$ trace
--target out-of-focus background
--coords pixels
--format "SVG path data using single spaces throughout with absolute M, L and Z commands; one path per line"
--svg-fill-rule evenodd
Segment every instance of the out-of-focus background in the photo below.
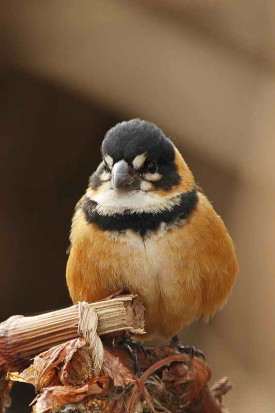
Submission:
M 226 398 L 226 403 L 232 413 L 270 413 L 275 411 L 274 376 L 275 354 L 275 305 L 274 249 L 275 243 L 274 213 L 275 195 L 275 118 L 274 113 L 275 77 L 275 4 L 273 0 L 245 0 L 237 1 L 209 0 L 101 0 L 74 2 L 61 0 L 9 2 L 2 2 L 1 71 L 0 117 L 1 121 L 0 164 L 1 203 L 0 262 L 1 279 L 0 300 L 1 321 L 14 314 L 31 314 L 65 306 L 70 303 L 64 279 L 70 222 L 74 206 L 86 187 L 87 180 L 99 161 L 99 147 L 105 132 L 118 121 L 138 117 L 155 122 L 176 142 L 201 185 L 228 227 L 235 242 L 241 269 L 240 276 L 229 302 L 210 324 L 196 323 L 184 331 L 182 337 L 186 344 L 194 344 L 205 352 L 213 371 L 213 380 L 229 374 L 234 383 L 234 389 Z M 10 413 L 26 413 L 33 394 L 28 385 L 15 385 Z

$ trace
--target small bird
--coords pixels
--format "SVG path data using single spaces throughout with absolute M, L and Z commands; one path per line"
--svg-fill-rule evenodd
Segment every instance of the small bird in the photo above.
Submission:
M 155 124 L 138 119 L 118 123 L 106 133 L 101 147 L 102 161 L 95 172 L 91 175 L 86 193 L 77 204 L 73 219 L 70 238 L 71 246 L 66 275 L 68 288 L 73 302 L 81 301 L 94 302 L 121 290 L 136 294 L 140 297 L 145 307 L 145 334 L 141 339 L 170 338 L 179 332 L 183 327 L 200 318 L 208 321 L 216 311 L 224 305 L 233 287 L 238 271 L 238 265 L 232 240 L 221 218 L 217 215 L 208 199 L 197 186 L 192 173 L 174 144 Z

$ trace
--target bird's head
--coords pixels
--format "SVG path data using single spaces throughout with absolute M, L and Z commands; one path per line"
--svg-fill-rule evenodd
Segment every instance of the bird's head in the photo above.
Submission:
M 103 159 L 96 171 L 90 178 L 87 195 L 106 210 L 110 207 L 113 212 L 120 212 L 124 209 L 147 210 L 159 209 L 157 205 L 163 205 L 171 199 L 185 192 L 193 191 L 194 181 L 193 175 L 180 154 L 170 139 L 165 136 L 161 129 L 152 123 L 138 119 L 127 121 L 119 123 L 107 132 L 103 141 L 101 149 Z

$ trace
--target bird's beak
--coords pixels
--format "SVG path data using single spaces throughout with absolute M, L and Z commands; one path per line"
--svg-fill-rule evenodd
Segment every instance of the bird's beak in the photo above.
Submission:
M 137 177 L 136 177 L 134 169 L 124 160 L 120 160 L 119 162 L 115 163 L 112 169 L 112 182 L 113 188 L 118 189 L 124 188 L 125 189 L 136 189 Z

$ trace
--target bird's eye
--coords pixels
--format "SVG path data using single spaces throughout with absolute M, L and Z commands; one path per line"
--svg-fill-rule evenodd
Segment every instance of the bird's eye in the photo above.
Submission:
M 153 161 L 149 162 L 149 163 L 147 167 L 147 169 L 149 173 L 153 173 L 157 172 L 158 166 L 156 161 Z

